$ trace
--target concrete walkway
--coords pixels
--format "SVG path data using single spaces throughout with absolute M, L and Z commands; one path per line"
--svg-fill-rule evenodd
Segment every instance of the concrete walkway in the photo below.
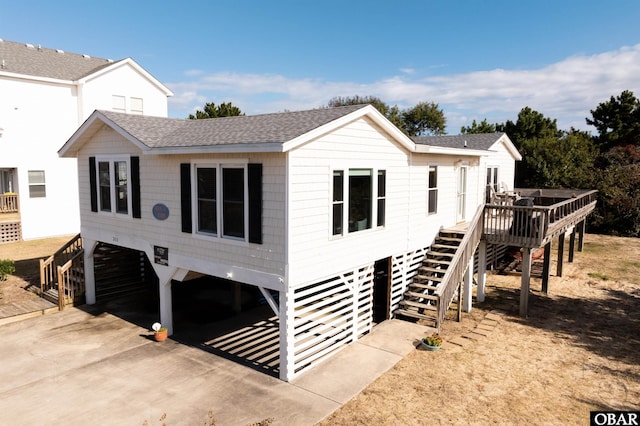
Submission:
M 206 424 L 210 410 L 217 425 L 245 425 L 271 418 L 274 425 L 313 425 L 328 416 L 415 348 L 417 340 L 433 329 L 398 320 L 385 321 L 357 343 L 350 345 L 330 359 L 288 383 L 193 346 L 171 340 L 161 343 L 153 342 L 147 329 L 106 312 L 88 312 L 79 308 L 69 308 L 65 311 L 0 326 L 0 424 L 15 425 L 41 425 L 56 424 L 75 425 L 98 424 L 121 425 L 164 424 L 159 420 L 164 414 L 166 425 L 183 425 Z

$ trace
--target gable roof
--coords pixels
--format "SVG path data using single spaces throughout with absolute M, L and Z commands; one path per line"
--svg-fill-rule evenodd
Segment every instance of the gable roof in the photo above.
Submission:
M 77 80 L 95 72 L 114 63 L 113 60 L 66 52 L 61 50 L 45 48 L 39 45 L 35 46 L 30 44 L 20 43 L 4 40 L 0 40 L 0 71 L 47 78 L 66 80 Z
M 350 121 L 366 115 L 372 119 L 408 149 L 414 148 L 413 142 L 389 122 L 371 105 L 355 105 L 349 106 L 302 111 L 194 120 L 135 115 L 106 111 L 95 111 L 58 152 L 62 156 L 75 156 L 79 148 L 104 124 L 112 128 L 143 151 L 167 154 L 174 153 L 243 152 L 282 152 L 290 150 L 316 137 L 332 130 Z
M 121 59 L 117 61 L 85 55 L 67 52 L 57 49 L 52 49 L 34 45 L 4 40 L 0 39 L 0 74 L 6 73 L 26 76 L 37 79 L 48 79 L 78 82 L 87 78 L 127 64 L 135 68 L 168 96 L 172 95 L 171 91 L 154 78 L 134 61 L 130 58 Z
M 522 159 L 521 155 L 508 137 L 505 132 L 495 132 L 493 133 L 469 134 L 437 136 L 420 136 L 412 137 L 412 140 L 418 145 L 431 146 L 452 149 L 464 149 L 482 151 L 490 151 L 493 146 L 499 142 L 503 143 L 514 158 L 518 161 Z

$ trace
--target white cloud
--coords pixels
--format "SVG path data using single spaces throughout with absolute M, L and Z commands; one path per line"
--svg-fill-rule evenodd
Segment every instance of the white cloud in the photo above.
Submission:
M 185 116 L 208 101 L 218 102 L 231 101 L 248 114 L 316 108 L 326 104 L 332 98 L 337 96 L 370 95 L 378 96 L 386 102 L 404 108 L 410 107 L 421 101 L 437 102 L 447 116 L 449 133 L 457 133 L 462 125 L 470 124 L 473 119 L 480 120 L 486 118 L 491 122 L 503 122 L 508 119 L 515 120 L 521 108 L 528 106 L 551 118 L 556 118 L 560 128 L 567 129 L 572 126 L 588 130 L 585 119 L 598 104 L 626 90 L 631 90 L 640 96 L 640 44 L 594 55 L 577 55 L 539 69 L 525 70 L 513 70 L 497 69 L 423 78 L 416 78 L 413 69 L 401 69 L 402 75 L 369 83 L 327 81 L 319 78 L 291 79 L 283 75 L 267 74 L 243 74 L 224 72 L 210 74 L 191 72 L 193 80 L 167 84 L 176 95 L 169 101 L 172 116 Z

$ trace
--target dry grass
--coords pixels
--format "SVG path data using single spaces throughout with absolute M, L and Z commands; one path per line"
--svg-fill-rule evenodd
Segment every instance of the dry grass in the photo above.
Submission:
M 640 240 L 587 234 L 584 253 L 576 253 L 574 264 L 565 263 L 563 277 L 552 276 L 548 296 L 540 293 L 540 279 L 533 279 L 528 319 L 518 317 L 520 277 L 493 275 L 488 277 L 487 302 L 475 305 L 471 313 L 464 314 L 462 323 L 451 320 L 446 321 L 441 332 L 448 343 L 438 352 L 416 350 L 321 424 L 324 425 L 347 424 L 411 425 L 434 424 L 589 424 L 590 410 L 638 410 L 640 403 L 640 261 Z M 472 332 L 488 313 L 499 311 L 499 321 L 482 336 Z M 457 338 L 466 343 L 464 347 L 450 343 Z

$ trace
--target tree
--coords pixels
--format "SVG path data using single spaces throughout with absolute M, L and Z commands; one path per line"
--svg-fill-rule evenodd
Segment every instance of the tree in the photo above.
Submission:
M 634 96 L 633 92 L 626 90 L 616 97 L 611 96 L 610 100 L 606 102 L 600 103 L 596 109 L 591 111 L 592 118 L 586 118 L 587 124 L 592 125 L 596 128 L 599 134 L 596 140 L 602 152 L 604 152 L 616 146 L 633 145 L 640 146 L 640 100 Z
M 497 125 L 488 123 L 486 118 L 479 123 L 474 119 L 471 126 L 462 126 L 460 130 L 461 134 L 474 134 L 489 133 L 493 133 L 497 131 L 496 128 Z
M 446 119 L 442 110 L 438 108 L 438 104 L 431 102 L 420 102 L 414 107 L 402 112 L 402 116 L 404 124 L 404 129 L 407 134 L 411 136 L 428 135 L 440 135 L 445 134 L 446 124 Z
M 403 121 L 399 110 L 397 106 L 391 107 L 379 98 L 374 96 L 364 96 L 356 95 L 352 97 L 333 97 L 328 103 L 328 107 L 334 107 L 354 105 L 361 105 L 370 104 L 395 125 L 401 129 L 403 129 Z
M 224 102 L 217 106 L 214 102 L 209 102 L 204 105 L 203 111 L 197 109 L 195 115 L 190 114 L 188 118 L 191 119 L 203 119 L 224 117 L 233 116 L 241 116 L 245 115 L 239 108 L 235 106 L 230 102 L 224 103 Z
M 442 111 L 438 109 L 438 105 L 434 103 L 421 102 L 412 108 L 402 111 L 396 106 L 390 106 L 379 98 L 374 96 L 362 96 L 356 95 L 352 97 L 334 97 L 328 103 L 328 107 L 335 107 L 353 105 L 370 104 L 374 107 L 398 128 L 410 136 L 414 136 L 422 134 L 444 134 L 445 130 L 446 120 Z

